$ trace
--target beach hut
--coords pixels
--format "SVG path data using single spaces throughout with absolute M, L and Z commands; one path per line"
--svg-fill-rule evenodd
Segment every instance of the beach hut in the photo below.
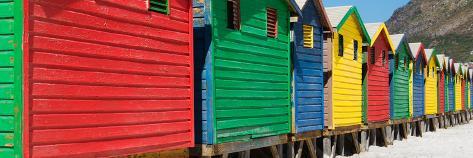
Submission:
M 468 89 L 469 85 L 468 83 L 469 81 L 469 77 L 468 73 L 469 73 L 467 64 L 466 63 L 462 65 L 463 76 L 463 80 L 462 84 L 463 88 L 462 95 L 464 99 L 463 100 L 464 107 L 465 111 L 466 109 L 470 109 L 468 95 L 469 87 Z
M 454 71 L 455 69 L 454 75 L 455 79 L 454 83 L 455 95 L 455 111 L 459 111 L 464 110 L 464 97 L 462 91 L 464 91 L 464 88 L 462 87 L 463 81 L 462 70 L 461 63 L 454 63 Z
M 24 1 L 24 8 L 15 0 L 15 15 L 15 29 L 24 27 L 23 58 L 21 54 L 21 42 L 16 42 L 13 53 L 19 53 L 7 58 L 15 61 L 14 74 L 8 82 L 14 84 L 0 88 L 4 91 L 13 92 L 2 103 L 18 105 L 24 99 L 23 118 L 20 126 L 23 130 L 23 147 L 14 146 L 13 149 L 22 149 L 24 158 L 49 157 L 108 157 L 176 149 L 184 149 L 194 146 L 193 105 L 193 49 L 192 0 L 159 0 L 137 1 L 110 0 L 104 1 L 66 1 L 56 0 Z M 2 7 L 12 1 L 0 1 L 0 12 L 7 11 Z M 0 157 L 15 157 L 1 155 L 5 151 L 3 147 L 0 151 Z M 16 113 L 21 113 L 21 108 L 15 108 Z M 21 133 L 14 133 L 14 137 L 20 137 Z M 18 30 L 14 36 L 21 36 Z M 24 15 L 24 25 L 22 25 L 22 15 Z M 1 53 L 2 60 L 7 56 Z M 0 24 L 4 24 L 2 16 Z M 20 88 L 22 83 L 24 91 Z
M 425 114 L 428 115 L 434 115 L 438 113 L 438 93 L 437 95 L 438 87 L 438 80 L 437 67 L 440 65 L 437 58 L 437 53 L 435 49 L 425 49 L 425 52 L 427 60 L 427 64 L 425 78 Z
M 331 36 L 332 29 L 321 0 L 297 0 L 296 2 L 299 8 L 301 8 L 302 15 L 294 25 L 293 66 L 293 80 L 294 84 L 293 91 L 293 100 L 294 112 L 292 126 L 293 124 L 293 133 L 300 133 L 317 130 L 323 130 L 324 126 L 323 85 L 323 46 L 324 36 Z
M 448 109 L 449 112 L 454 112 L 455 110 L 455 101 L 456 103 L 455 94 L 455 75 L 454 60 L 449 58 L 450 57 L 446 57 L 446 59 L 448 62 L 448 67 L 449 65 L 448 71 L 449 69 L 448 76 L 448 100 L 449 104 Z
M 251 141 L 251 139 L 290 133 L 291 129 L 291 79 L 290 18 L 301 14 L 296 3 L 291 0 L 203 0 L 194 2 L 194 30 L 196 75 L 195 79 L 196 89 L 196 141 L 201 144 L 217 144 L 231 142 Z
M 22 111 L 23 107 L 22 90 L 22 47 L 21 49 L 23 31 L 22 27 L 23 7 L 22 1 L 17 0 L 11 1 L 0 1 L 0 157 L 5 158 L 15 158 L 22 157 Z
M 411 50 L 412 56 L 416 57 L 415 58 L 415 61 L 413 67 L 413 117 L 416 118 L 421 117 L 424 115 L 425 109 L 425 86 L 424 82 L 425 76 L 424 71 L 425 73 L 426 65 L 427 61 L 424 47 L 422 43 L 409 43 L 409 46 Z
M 448 98 L 447 97 L 447 87 L 446 87 L 448 84 L 446 78 L 446 70 L 445 55 L 443 54 L 438 54 L 437 56 L 436 54 L 437 60 L 438 64 L 439 62 L 438 76 L 438 80 L 437 84 L 438 90 L 437 92 L 438 96 L 438 113 L 442 113 L 441 114 L 445 113 L 446 110 L 447 112 L 447 106 L 446 106 Z
M 363 43 L 371 43 L 370 38 L 366 30 L 363 22 L 355 6 L 342 6 L 340 7 L 331 7 L 326 9 L 330 22 L 334 28 L 332 48 L 331 51 L 324 51 L 324 67 L 326 64 L 328 68 L 324 68 L 324 85 L 325 91 L 327 98 L 325 98 L 325 125 L 330 129 L 334 129 L 340 127 L 351 127 L 360 126 L 362 122 L 362 47 Z
M 380 122 L 389 120 L 390 116 L 389 100 L 390 96 L 389 77 L 390 74 L 389 69 L 389 62 L 388 58 L 389 54 L 395 55 L 395 50 L 388 31 L 384 23 L 367 23 L 365 27 L 371 39 L 371 43 L 363 50 L 367 50 L 365 57 L 367 57 L 365 61 L 363 71 L 364 76 L 363 85 L 364 96 L 363 113 L 364 122 L 367 123 Z
M 390 113 L 391 119 L 395 120 L 402 119 L 406 119 L 410 117 L 410 99 L 409 91 L 410 93 L 409 80 L 411 75 L 410 72 L 411 70 L 409 66 L 413 59 L 409 46 L 407 42 L 404 34 L 397 34 L 395 35 L 391 35 L 390 37 L 392 40 L 396 53 L 393 58 L 392 67 L 392 77 L 390 85 L 391 86 L 390 90 Z
M 472 102 L 473 96 L 473 69 L 468 69 L 469 75 L 469 92 L 468 90 L 469 94 L 469 103 L 470 109 L 473 109 L 473 100 Z

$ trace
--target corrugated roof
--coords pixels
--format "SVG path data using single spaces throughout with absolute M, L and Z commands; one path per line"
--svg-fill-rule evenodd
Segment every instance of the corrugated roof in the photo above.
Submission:
M 393 46 L 396 48 L 394 49 L 398 49 L 400 45 L 403 41 L 405 35 L 403 34 L 397 34 L 393 35 L 390 35 L 390 37 L 393 43 Z
M 409 43 L 409 46 L 411 51 L 411 55 L 412 55 L 414 59 L 416 59 L 418 54 L 420 51 L 419 51 L 422 44 L 423 43 Z
M 353 6 L 341 6 L 337 7 L 328 7 L 324 9 L 326 10 L 329 20 L 333 27 L 337 27 L 341 22 L 343 20 L 347 13 Z
M 369 35 L 372 40 L 376 40 L 374 38 L 375 35 L 378 31 L 382 24 L 383 23 L 368 23 L 364 25 L 366 26 L 365 27 Z
M 440 69 L 444 69 L 444 67 L 443 67 L 445 63 L 445 55 L 443 54 L 437 54 L 439 55 L 435 55 L 437 56 L 437 60 L 440 66 L 439 65 Z

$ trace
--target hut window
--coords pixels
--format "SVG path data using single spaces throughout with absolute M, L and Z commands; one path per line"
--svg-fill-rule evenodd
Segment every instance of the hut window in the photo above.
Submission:
M 370 62 L 371 64 L 375 64 L 375 60 L 376 62 L 375 57 L 375 49 L 376 51 L 375 47 L 371 47 L 370 50 Z
M 339 35 L 338 51 L 338 56 L 343 57 L 344 53 L 344 39 L 343 35 L 339 34 L 338 37 Z
M 149 10 L 152 11 L 164 14 L 169 14 L 169 0 L 149 0 Z
M 427 77 L 430 77 L 430 70 L 431 69 L 427 68 Z
M 227 26 L 229 29 L 238 30 L 240 29 L 241 20 L 240 15 L 240 0 L 227 0 Z
M 404 68 L 406 69 L 408 66 L 408 61 L 407 57 L 404 57 Z
M 394 60 L 395 64 L 394 62 L 395 66 L 395 69 L 398 69 L 399 65 L 399 58 L 396 54 L 394 57 L 396 58 Z
M 277 12 L 276 10 L 271 8 L 267 8 L 267 36 L 272 38 L 276 38 L 278 30 L 277 31 L 278 19 Z
M 359 45 L 357 40 L 354 40 L 354 56 L 353 60 L 357 61 L 358 59 L 358 49 Z
M 314 44 L 313 39 L 314 41 L 313 32 L 313 26 L 309 25 L 303 25 L 303 33 L 304 47 L 307 48 L 311 48 L 315 47 L 313 46 Z

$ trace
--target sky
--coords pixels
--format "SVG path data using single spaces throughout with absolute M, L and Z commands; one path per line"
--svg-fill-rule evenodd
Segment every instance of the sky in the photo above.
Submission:
M 396 9 L 401 7 L 408 3 L 411 0 L 323 0 L 324 6 L 327 7 L 331 7 L 348 5 L 352 5 L 356 6 L 363 20 L 363 22 L 367 23 L 380 22 L 384 22 L 388 20 Z

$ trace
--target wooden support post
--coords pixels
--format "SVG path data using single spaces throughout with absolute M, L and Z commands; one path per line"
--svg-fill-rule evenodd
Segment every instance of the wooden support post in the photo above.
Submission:
M 383 146 L 386 147 L 388 146 L 389 142 L 387 136 L 388 138 L 387 134 L 386 127 L 382 127 L 380 128 L 381 132 L 381 135 L 383 139 Z
M 229 154 L 227 153 L 225 154 L 224 155 L 223 153 L 222 158 L 228 158 L 229 156 Z
M 377 139 L 377 130 L 375 129 L 370 129 L 370 139 L 371 143 L 369 143 L 375 146 L 378 146 Z
M 323 158 L 331 158 L 332 156 L 332 149 L 331 138 L 330 136 L 328 137 L 324 137 L 323 140 Z
M 407 139 L 409 135 L 410 129 L 409 128 L 411 127 L 408 127 L 408 123 L 402 123 L 403 133 L 404 140 L 405 139 Z
M 250 156 L 250 150 L 246 150 L 248 151 L 243 151 L 239 153 L 239 158 L 250 158 L 251 154 Z
M 294 142 L 288 142 L 287 147 L 288 148 L 287 151 L 287 158 L 294 158 L 295 156 L 294 146 Z
M 354 132 L 355 133 L 351 133 L 351 134 L 353 141 L 355 149 L 355 153 L 359 154 L 360 152 L 360 144 L 358 140 L 358 133 Z
M 278 147 L 276 146 L 271 146 L 270 148 L 272 155 L 273 158 L 283 158 L 281 157 L 280 156 L 280 151 L 282 150 L 278 150 Z
M 306 140 L 306 143 L 308 147 L 309 157 L 312 158 L 317 158 L 316 154 L 317 152 L 316 139 L 314 138 L 315 139 L 310 139 Z
M 422 127 L 424 126 L 424 121 L 420 120 L 422 121 L 418 121 L 418 128 L 419 136 L 422 137 L 423 137 L 423 135 L 424 131 Z
M 411 124 L 412 123 L 406 123 L 406 134 L 409 135 L 413 135 L 411 134 L 412 130 L 411 127 L 412 129 Z
M 387 143 L 388 145 L 392 145 L 393 143 L 394 137 L 394 133 L 393 128 L 389 125 L 388 124 L 385 128 L 385 130 L 387 137 Z
M 337 144 L 337 149 L 335 150 L 339 151 L 339 152 L 341 156 L 345 156 L 345 134 L 341 134 L 343 135 L 339 135 L 338 141 Z
M 295 158 L 301 158 L 302 156 L 304 145 L 305 144 L 304 141 L 299 141 L 298 146 L 297 154 L 296 154 Z
M 331 156 L 329 157 L 334 158 L 336 154 L 337 146 L 339 137 L 340 136 L 336 135 L 334 137 L 333 143 L 334 142 L 333 146 L 331 148 Z
M 369 139 L 368 132 L 366 130 L 362 130 L 360 134 L 360 141 L 361 139 L 360 144 L 361 144 L 360 151 L 361 152 L 366 152 L 368 151 L 369 143 Z

